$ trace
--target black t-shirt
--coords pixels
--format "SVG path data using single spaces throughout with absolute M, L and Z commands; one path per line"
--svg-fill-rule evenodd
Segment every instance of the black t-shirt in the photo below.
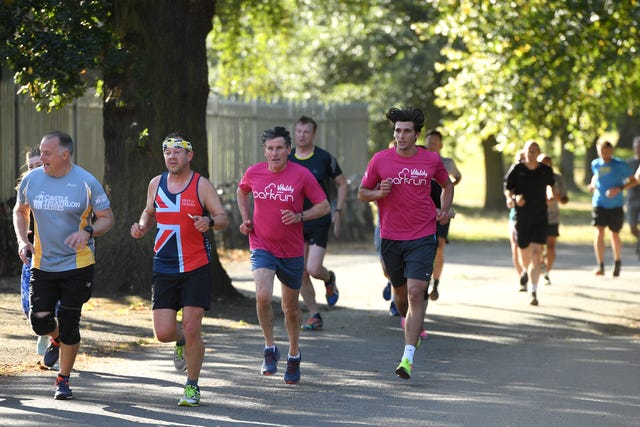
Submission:
M 505 188 L 516 195 L 521 194 L 524 198 L 526 202 L 522 207 L 516 206 L 516 211 L 515 220 L 534 220 L 547 218 L 547 202 L 546 189 L 548 185 L 552 186 L 554 183 L 554 177 L 552 168 L 541 163 L 533 170 L 529 169 L 524 163 L 516 163 L 509 171 L 505 177 Z

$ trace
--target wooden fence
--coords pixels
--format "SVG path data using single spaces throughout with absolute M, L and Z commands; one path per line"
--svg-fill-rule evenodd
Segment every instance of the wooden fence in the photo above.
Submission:
M 207 121 L 209 164 L 211 178 L 215 185 L 237 181 L 248 165 L 264 159 L 259 140 L 262 130 L 275 126 L 284 126 L 292 131 L 295 120 L 303 114 L 313 117 L 319 124 L 316 144 L 330 151 L 336 157 L 346 176 L 363 174 L 368 160 L 367 140 L 368 136 L 368 113 L 366 104 L 268 103 L 258 101 L 244 102 L 213 97 L 209 101 L 207 111 Z M 77 141 L 74 156 L 76 162 L 100 179 L 104 177 L 104 151 L 102 101 L 91 92 L 58 111 L 50 113 L 37 112 L 28 97 L 16 95 L 16 88 L 12 82 L 3 80 L 0 87 L 0 200 L 6 200 L 13 196 L 16 179 L 22 172 L 26 147 L 38 146 L 42 135 L 53 130 L 61 130 L 69 133 Z

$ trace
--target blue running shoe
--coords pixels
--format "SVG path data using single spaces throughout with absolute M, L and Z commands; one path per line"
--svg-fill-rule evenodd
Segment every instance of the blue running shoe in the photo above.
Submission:
M 392 283 L 388 282 L 387 283 L 383 290 L 383 299 L 387 301 L 389 301 L 391 298 L 391 284 Z
M 286 384 L 293 384 L 297 383 L 300 379 L 301 375 L 300 368 L 301 356 L 301 352 L 299 358 L 295 358 L 287 357 L 287 369 L 284 376 L 284 380 Z
M 327 281 L 325 281 L 326 298 L 328 306 L 333 307 L 337 302 L 339 297 L 339 293 L 336 284 L 336 277 L 333 271 L 329 271 L 330 275 L 330 279 Z
M 262 365 L 261 371 L 262 375 L 268 376 L 273 374 L 277 372 L 277 364 L 280 357 L 280 353 L 276 346 L 275 350 L 270 348 L 264 350 L 263 354 L 264 358 Z
M 71 399 L 73 396 L 70 388 L 69 387 L 69 379 L 64 377 L 58 376 L 56 380 L 56 390 L 54 395 L 54 399 L 59 400 L 64 400 Z
M 49 344 L 44 353 L 43 358 L 43 364 L 49 368 L 51 368 L 58 361 L 59 355 L 59 345 L 61 344 L 52 338 L 50 338 Z
M 390 304 L 389 311 L 389 315 L 392 316 L 400 316 L 400 313 L 397 308 L 394 301 L 393 300 Z
M 315 330 L 322 329 L 323 325 L 322 316 L 318 313 L 317 313 L 312 316 L 302 325 L 302 329 L 307 330 Z

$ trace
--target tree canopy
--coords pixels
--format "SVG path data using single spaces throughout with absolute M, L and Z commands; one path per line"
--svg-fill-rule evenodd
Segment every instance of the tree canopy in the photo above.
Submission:
M 103 98 L 103 135 L 105 143 L 105 163 L 104 186 L 109 195 L 115 219 L 114 229 L 99 238 L 96 267 L 96 289 L 112 295 L 120 291 L 148 295 L 150 288 L 153 232 L 139 242 L 124 234 L 139 217 L 146 201 L 147 185 L 150 179 L 164 170 L 160 143 L 167 134 L 177 131 L 185 132 L 194 144 L 192 168 L 208 178 L 206 111 L 209 92 L 206 53 L 206 37 L 211 30 L 215 3 L 209 0 L 175 0 L 160 4 L 154 0 L 71 1 L 57 0 L 6 1 L 0 4 L 1 32 L 0 54 L 15 74 L 15 79 L 34 100 L 40 109 L 50 110 L 70 102 L 91 86 L 97 86 Z M 214 294 L 219 297 L 237 295 L 214 250 L 212 256 Z
M 447 59 L 438 64 L 438 69 L 447 73 L 447 83 L 437 89 L 437 104 L 452 114 L 454 118 L 445 124 L 449 131 L 464 134 L 466 139 L 480 141 L 492 136 L 496 138 L 499 149 L 511 148 L 529 138 L 551 139 L 560 135 L 566 135 L 565 147 L 571 150 L 578 144 L 590 143 L 616 120 L 619 113 L 638 116 L 637 98 L 640 93 L 640 65 L 638 28 L 640 11 L 636 1 L 625 2 L 594 0 L 515 0 L 507 2 L 461 0 L 451 4 L 441 3 L 440 19 L 435 25 L 436 32 L 449 40 L 443 51 Z
M 102 75 L 95 72 L 117 62 L 120 45 L 106 24 L 109 11 L 109 2 L 101 0 L 84 0 L 80 3 L 61 0 L 39 1 L 5 1 L 0 3 L 0 56 L 14 72 L 14 80 L 20 87 L 20 92 L 28 94 L 34 101 L 37 109 L 49 111 L 60 107 L 83 95 L 88 87 L 96 87 Z

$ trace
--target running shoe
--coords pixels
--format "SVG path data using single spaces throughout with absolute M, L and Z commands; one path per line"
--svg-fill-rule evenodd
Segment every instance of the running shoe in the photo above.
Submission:
M 551 283 L 548 273 L 545 273 L 544 275 L 545 285 L 551 285 Z
M 520 292 L 525 292 L 527 291 L 528 275 L 527 271 L 525 271 L 520 277 Z
M 49 341 L 48 339 L 49 337 L 45 335 L 39 335 L 37 339 L 36 350 L 38 355 L 39 355 L 43 356 L 47 348 Z
M 59 355 L 59 345 L 61 344 L 52 338 L 49 339 L 49 344 L 44 352 L 43 359 L 43 363 L 46 367 L 50 368 L 58 361 Z
M 178 401 L 178 406 L 189 407 L 195 407 L 199 406 L 200 399 L 201 395 L 200 392 L 199 387 L 191 385 L 186 385 L 184 390 L 183 397 Z
M 536 292 L 532 292 L 531 294 L 531 298 L 530 305 L 537 306 L 538 304 L 538 302 Z
M 264 358 L 261 369 L 261 373 L 266 376 L 271 375 L 277 372 L 277 364 L 280 357 L 280 353 L 276 346 L 275 350 L 270 348 L 264 349 L 263 356 Z
M 284 376 L 284 380 L 286 384 L 293 384 L 297 383 L 300 379 L 301 375 L 300 368 L 301 356 L 301 352 L 299 358 L 295 358 L 287 357 L 287 369 Z
M 333 307 L 337 302 L 339 297 L 339 293 L 336 284 L 336 277 L 333 271 L 329 271 L 330 275 L 330 279 L 327 281 L 325 281 L 326 298 L 328 306 Z
M 394 301 L 391 301 L 389 309 L 389 315 L 392 316 L 400 316 L 400 312 L 398 310 Z
M 400 363 L 396 369 L 395 372 L 398 377 L 405 379 L 410 379 L 411 375 L 412 367 L 412 365 L 407 358 L 403 357 Z
M 620 274 L 621 266 L 621 262 L 619 261 L 615 261 L 614 267 L 612 275 L 614 276 L 612 277 L 618 277 Z
M 604 274 L 604 269 L 603 269 L 599 267 L 595 269 L 594 274 L 597 276 L 603 276 Z
M 429 299 L 433 301 L 437 301 L 439 297 L 439 295 L 437 287 L 434 287 L 432 291 L 429 295 Z
M 313 330 L 322 329 L 323 325 L 323 322 L 321 317 L 319 313 L 317 313 L 313 315 L 303 324 L 302 329 L 307 330 Z
M 176 343 L 174 350 L 173 360 L 175 369 L 180 372 L 185 371 L 186 369 L 186 361 L 184 355 L 184 345 L 179 345 Z
M 73 397 L 71 389 L 69 387 L 69 379 L 58 376 L 55 383 L 56 388 L 54 396 L 54 399 L 59 400 L 65 400 L 70 399 Z
M 384 300 L 389 301 L 391 298 L 391 283 L 389 282 L 388 281 L 384 288 L 382 293 L 383 297 Z

